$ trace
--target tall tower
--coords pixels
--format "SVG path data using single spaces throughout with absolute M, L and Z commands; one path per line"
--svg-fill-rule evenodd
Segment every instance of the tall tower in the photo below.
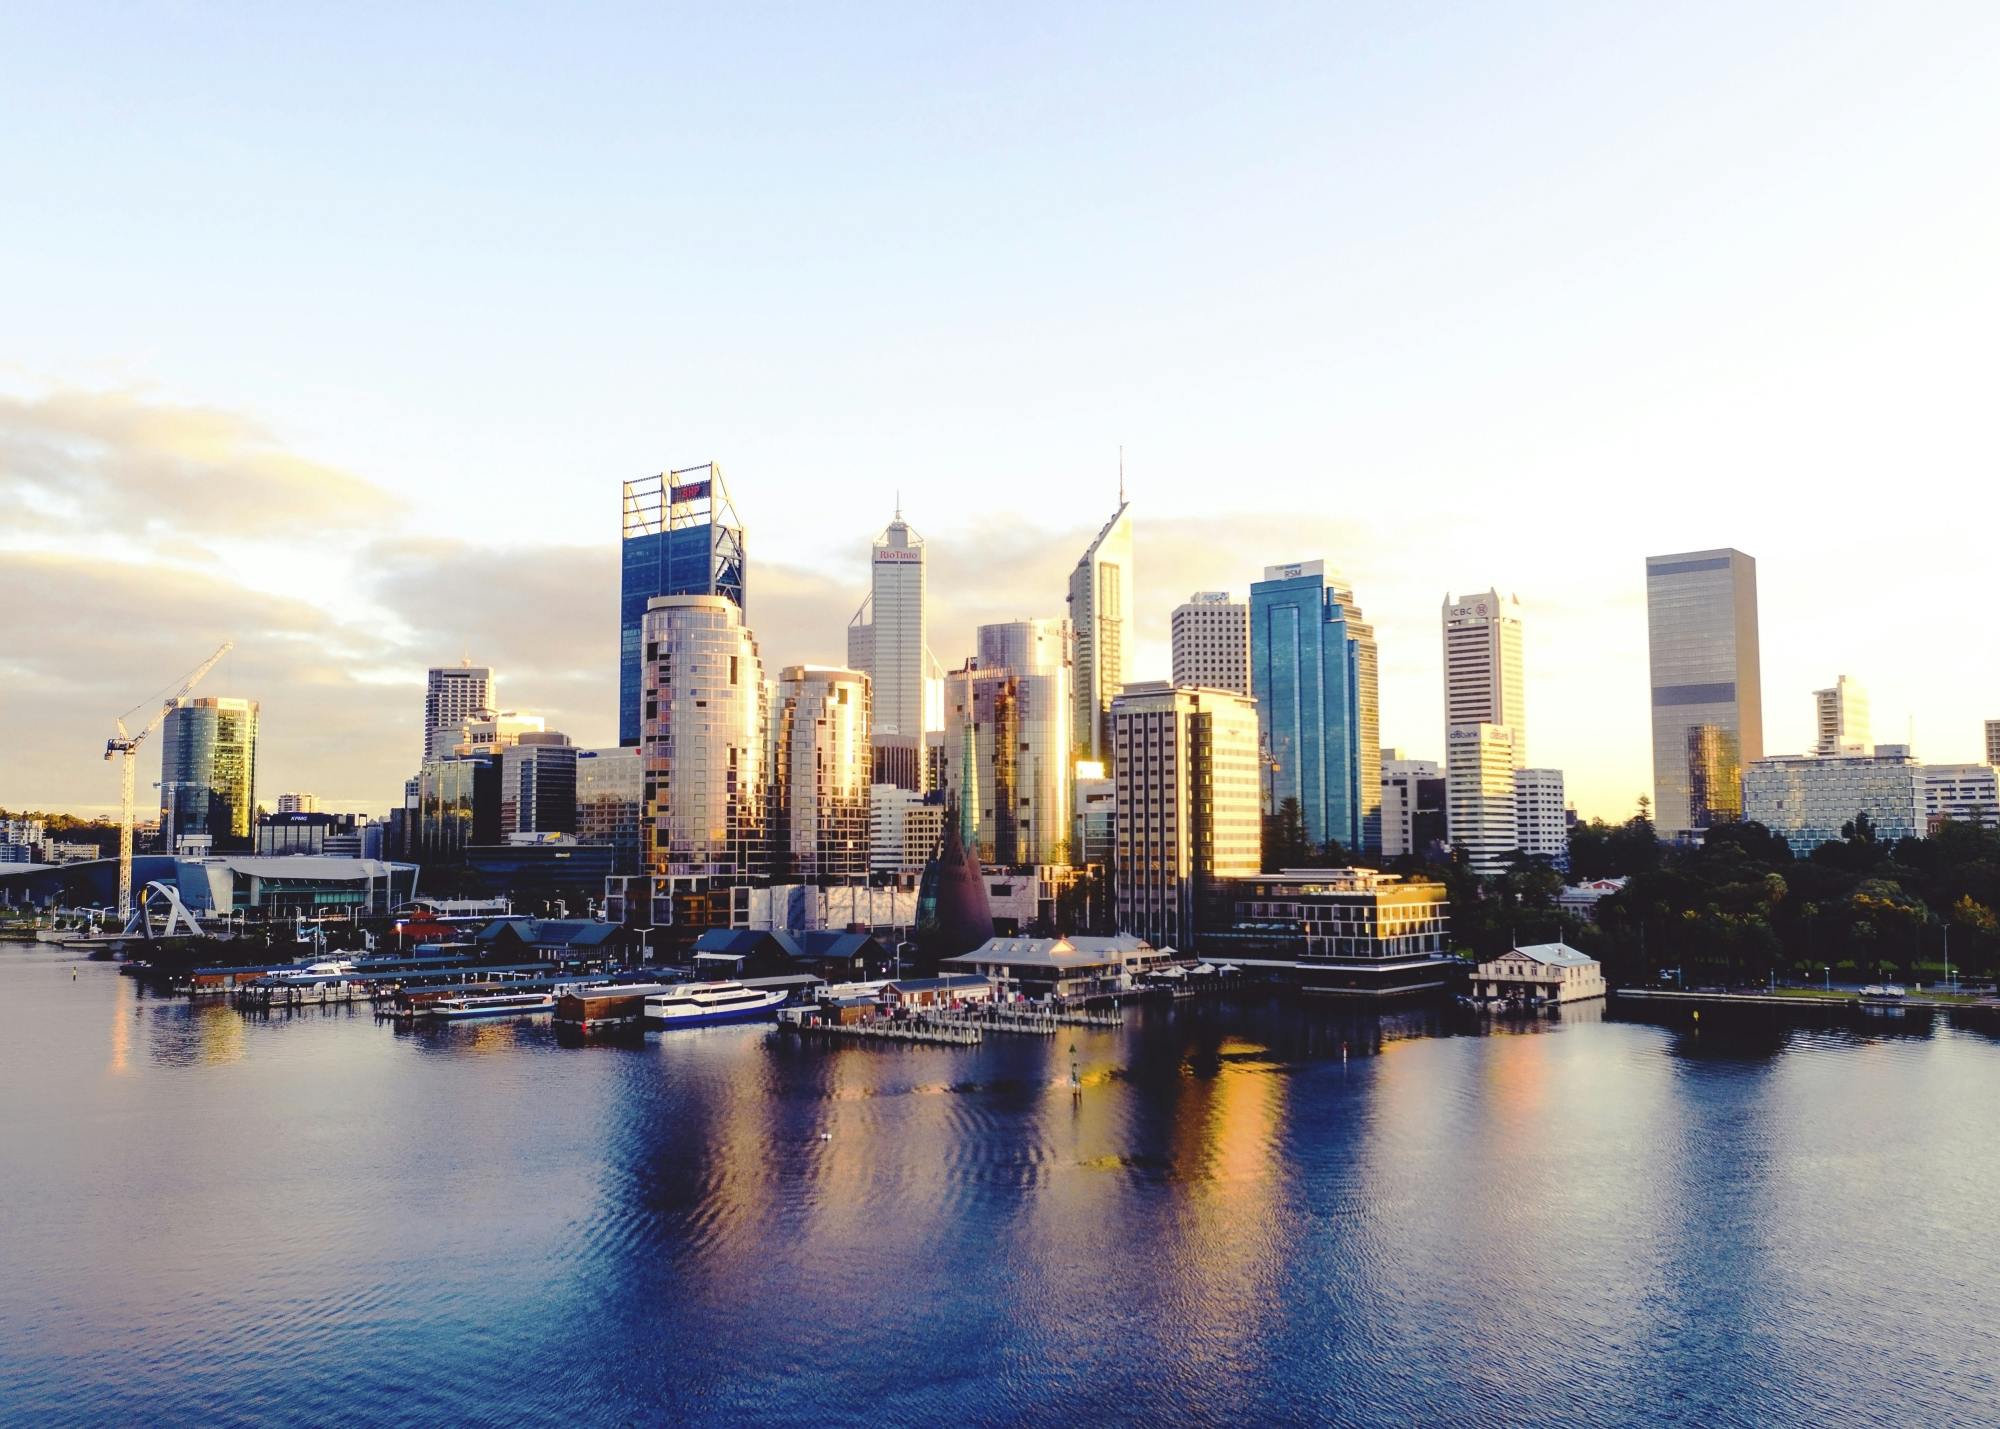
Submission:
M 1187 601 L 1173 610 L 1171 620 L 1172 683 L 1249 693 L 1249 606 L 1231 600 L 1227 591 L 1196 591 Z
M 899 507 L 893 520 L 871 543 L 870 592 L 848 625 L 847 665 L 870 676 L 876 779 L 913 790 L 922 789 L 922 746 L 924 731 L 934 725 L 928 705 L 935 662 L 928 648 L 927 557 L 925 540 L 905 522 Z
M 1131 679 L 1134 605 L 1133 544 L 1129 505 L 1125 500 L 1121 470 L 1120 505 L 1085 552 L 1070 575 L 1067 610 L 1074 635 L 1074 691 L 1073 738 L 1082 757 L 1108 762 L 1111 701 Z
M 253 836 L 256 803 L 254 788 L 259 722 L 259 702 L 238 698 L 206 696 L 183 701 L 167 714 L 161 733 L 161 828 L 165 851 L 174 852 L 177 839 L 183 834 L 212 835 L 216 848 L 247 847 Z
M 1522 662 L 1522 624 L 1518 597 L 1501 598 L 1495 590 L 1454 600 L 1448 594 L 1442 608 L 1446 727 L 1481 723 L 1507 726 L 1513 733 L 1512 746 L 1517 767 L 1525 764 L 1526 740 Z
M 641 743 L 642 629 L 650 600 L 660 596 L 710 594 L 728 599 L 741 611 L 747 610 L 744 532 L 718 465 L 711 463 L 624 482 L 620 617 L 619 745 L 633 748 Z
M 851 669 L 802 665 L 782 669 L 772 718 L 776 731 L 776 873 L 787 880 L 825 886 L 866 883 L 870 867 L 870 687 L 867 675 Z
M 428 672 L 424 719 L 424 760 L 430 760 L 449 752 L 466 722 L 487 717 L 495 709 L 493 670 L 489 667 L 474 667 L 466 661 L 457 666 L 431 667 Z
M 1834 686 L 1815 691 L 1815 752 L 1822 755 L 1835 755 L 1859 745 L 1865 753 L 1870 740 L 1869 708 L 1866 693 L 1860 685 L 1845 675 L 1839 675 Z
M 1742 768 L 1764 755 L 1755 560 L 1739 551 L 1725 548 L 1649 557 L 1646 562 L 1656 828 L 1671 838 L 1735 817 L 1741 806 Z

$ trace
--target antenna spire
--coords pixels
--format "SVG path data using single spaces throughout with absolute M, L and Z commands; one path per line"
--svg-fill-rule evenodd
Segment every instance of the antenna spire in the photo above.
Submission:
M 1119 449 L 1119 502 L 1121 507 L 1126 504 L 1126 492 L 1125 473 L 1124 450 L 1121 443 Z
M 900 488 L 896 490 L 895 511 L 895 520 L 900 523 L 902 519 L 902 511 L 900 499 Z

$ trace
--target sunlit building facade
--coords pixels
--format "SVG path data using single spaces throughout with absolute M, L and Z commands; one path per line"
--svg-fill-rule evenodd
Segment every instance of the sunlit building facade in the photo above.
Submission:
M 985 864 L 1008 867 L 1069 861 L 1072 715 L 1069 628 L 1064 620 L 1042 619 L 983 625 L 977 630 L 978 656 L 946 677 L 946 717 L 942 743 L 944 787 L 959 809 L 961 833 Z
M 464 662 L 457 666 L 431 667 L 428 672 L 424 716 L 424 759 L 431 759 L 450 753 L 463 735 L 463 728 L 469 722 L 486 716 L 494 709 L 495 689 L 492 669 Z
M 1121 489 L 1119 506 L 1080 559 L 1069 578 L 1068 615 L 1074 638 L 1072 734 L 1080 757 L 1107 761 L 1111 702 L 1131 679 L 1135 616 L 1133 561 L 1134 550 L 1130 509 Z
M 1755 560 L 1731 548 L 1648 557 L 1646 564 L 1654 777 L 1654 823 L 1664 836 L 1677 837 L 1741 815 L 1741 772 L 1764 754 Z
M 1866 752 L 1871 740 L 1868 699 L 1862 687 L 1845 675 L 1839 675 L 1834 686 L 1814 691 L 1816 736 L 1815 753 L 1836 754 L 1847 752 Z
M 868 813 L 870 829 L 871 871 L 879 881 L 906 882 L 922 874 L 926 864 L 937 854 L 943 832 L 946 810 L 941 795 L 925 795 L 895 784 L 877 783 L 871 787 Z
M 1522 618 L 1518 597 L 1502 598 L 1496 590 L 1454 599 L 1447 595 L 1441 614 L 1444 666 L 1446 726 L 1486 723 L 1504 725 L 1513 730 L 1514 758 L 1525 764 L 1527 747 L 1522 646 Z
M 745 610 L 747 591 L 744 533 L 718 466 L 712 463 L 624 482 L 620 615 L 619 743 L 632 748 L 642 744 L 644 636 L 643 627 L 650 602 L 656 597 L 698 594 L 718 596 Z
M 160 731 L 161 752 L 160 807 L 165 850 L 173 852 L 182 836 L 210 836 L 218 848 L 247 849 L 253 836 L 259 713 L 258 701 L 229 697 L 207 696 L 184 700 L 168 713 Z
M 1176 686 L 1195 686 L 1249 693 L 1249 606 L 1232 600 L 1226 591 L 1201 591 L 1173 610 L 1171 618 L 1171 679 Z
M 1515 770 L 1514 785 L 1518 847 L 1525 855 L 1548 860 L 1559 868 L 1566 868 L 1568 860 L 1568 817 L 1564 775 L 1561 770 L 1548 768 L 1529 768 Z
M 925 541 L 903 520 L 900 509 L 891 523 L 871 544 L 870 593 L 847 627 L 848 666 L 867 674 L 871 681 L 873 740 L 886 746 L 876 761 L 878 780 L 914 790 L 922 789 L 921 739 L 926 729 L 936 727 L 927 717 L 936 664 L 928 647 L 927 560 Z
M 1785 839 L 1795 855 L 1803 857 L 1821 844 L 1842 839 L 1843 829 L 1865 814 L 1879 842 L 1925 836 L 1927 829 L 1923 768 L 1900 746 L 1883 746 L 1874 755 L 1780 756 L 1753 761 L 1742 770 L 1742 817 L 1761 824 Z
M 631 874 L 639 872 L 642 852 L 641 813 L 644 801 L 644 772 L 640 750 L 621 747 L 576 750 L 576 836 L 581 843 L 610 845 L 614 850 L 614 873 Z
M 1925 765 L 1921 770 L 1927 829 L 1933 832 L 1944 822 L 1968 823 L 1991 829 L 2000 828 L 2000 771 L 1987 764 L 1969 765 Z
M 1447 820 L 1452 846 L 1465 849 L 1468 867 L 1479 876 L 1488 877 L 1505 872 L 1511 856 L 1522 846 L 1516 794 L 1516 761 L 1513 730 L 1507 725 L 1475 723 L 1454 725 L 1447 730 Z
M 870 872 L 870 681 L 864 673 L 846 668 L 798 665 L 781 670 L 772 721 L 777 732 L 775 877 L 802 884 L 829 885 L 866 882 Z

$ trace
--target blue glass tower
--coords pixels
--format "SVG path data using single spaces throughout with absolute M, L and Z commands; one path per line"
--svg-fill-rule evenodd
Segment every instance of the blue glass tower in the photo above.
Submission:
M 745 609 L 744 535 L 718 467 L 712 463 L 625 483 L 620 610 L 619 742 L 634 748 L 641 743 L 641 696 L 642 628 L 648 601 L 662 595 L 720 594 Z
M 1365 705 L 1372 701 L 1372 690 L 1363 690 L 1373 672 L 1372 630 L 1351 619 L 1351 595 L 1328 584 L 1321 561 L 1266 568 L 1265 579 L 1250 586 L 1251 678 L 1265 763 L 1264 806 L 1270 814 L 1288 797 L 1299 800 L 1307 836 L 1315 845 L 1334 839 L 1351 850 L 1367 847 L 1367 805 L 1364 800 Z

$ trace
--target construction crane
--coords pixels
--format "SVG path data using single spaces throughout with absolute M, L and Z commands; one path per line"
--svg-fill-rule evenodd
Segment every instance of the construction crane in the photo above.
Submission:
M 225 641 L 214 653 L 185 678 L 175 693 L 168 697 L 146 725 L 136 734 L 129 734 L 123 716 L 116 720 L 116 736 L 106 742 L 105 760 L 121 760 L 121 783 L 118 915 L 128 919 L 133 910 L 132 889 L 135 771 L 135 756 L 139 745 L 161 725 L 168 713 L 179 706 L 196 686 L 233 647 L 233 641 Z

